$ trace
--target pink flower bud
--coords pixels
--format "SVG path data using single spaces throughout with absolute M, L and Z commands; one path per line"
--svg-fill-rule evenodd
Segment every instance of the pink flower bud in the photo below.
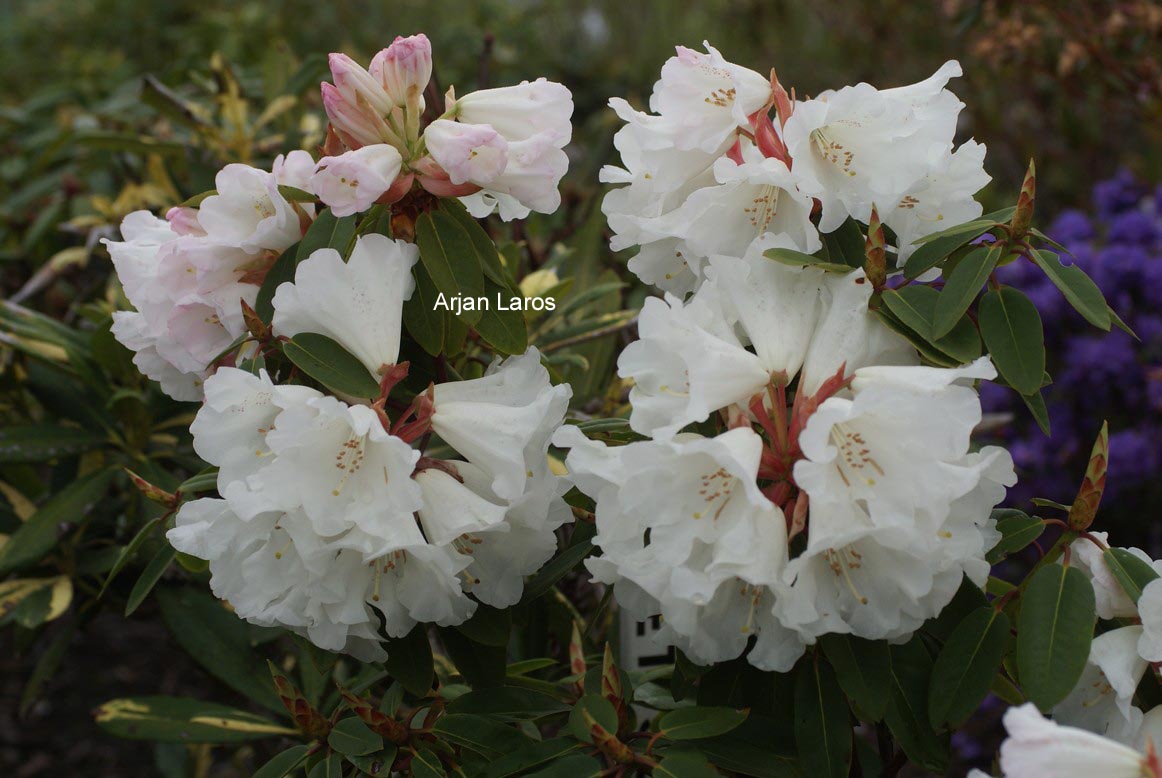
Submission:
M 346 216 L 367 210 L 390 188 L 400 173 L 402 158 L 394 147 L 383 144 L 374 144 L 333 157 L 326 157 L 320 160 L 311 183 L 312 189 L 322 201 L 328 205 L 336 216 Z
M 423 33 L 407 37 L 397 37 L 391 45 L 377 54 L 370 64 L 370 75 L 379 83 L 396 106 L 404 107 L 408 105 L 410 94 L 415 96 L 422 111 L 423 104 L 421 96 L 431 77 L 432 69 L 432 55 L 430 40 Z
M 508 142 L 488 124 L 473 125 L 446 120 L 437 120 L 428 126 L 424 134 L 426 145 L 433 158 L 447 172 L 451 182 L 458 185 L 468 182 L 482 186 L 487 185 L 504 172 L 508 162 Z
M 336 132 L 348 147 L 352 148 L 384 142 L 400 144 L 399 136 L 389 128 L 385 120 L 396 108 L 379 81 L 349 57 L 339 53 L 333 53 L 328 57 L 334 84 L 322 83 L 321 88 L 324 107 Z

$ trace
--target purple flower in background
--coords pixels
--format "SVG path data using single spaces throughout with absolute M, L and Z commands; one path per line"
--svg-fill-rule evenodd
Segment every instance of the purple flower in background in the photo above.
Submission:
M 1110 304 L 1142 340 L 1136 341 L 1116 328 L 1109 333 L 1098 332 L 1069 306 L 1049 280 L 1031 262 L 1017 262 L 997 270 L 1001 280 L 1026 292 L 1040 310 L 1045 330 L 1048 370 L 1054 383 L 1045 390 L 1053 433 L 1049 439 L 1040 432 L 1021 400 L 1010 391 L 982 390 L 984 409 L 1007 419 L 989 433 L 1010 446 L 1021 480 L 1009 495 L 1009 504 L 1025 508 L 1033 495 L 1068 502 L 1080 482 L 1092 442 L 1105 418 L 1111 428 L 1109 478 L 1099 520 L 1103 529 L 1115 528 L 1119 545 L 1153 545 L 1147 518 L 1162 493 L 1157 473 L 1162 461 L 1162 188 L 1153 191 L 1124 170 L 1093 188 L 1094 216 L 1075 210 L 1063 211 L 1046 232 L 1070 250 L 1063 261 L 1075 263 L 1095 280 Z

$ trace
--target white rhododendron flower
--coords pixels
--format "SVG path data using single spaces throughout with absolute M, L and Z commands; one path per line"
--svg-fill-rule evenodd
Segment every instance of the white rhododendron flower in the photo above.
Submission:
M 275 333 L 289 337 L 304 332 L 324 335 L 340 343 L 364 364 L 377 381 L 382 377 L 381 368 L 396 364 L 402 330 L 402 306 L 411 296 L 415 284 L 411 270 L 420 257 L 416 245 L 374 234 L 359 237 L 346 263 L 335 249 L 319 249 L 297 266 L 294 281 L 280 284 L 273 298 Z
M 312 207 L 289 203 L 277 188 L 282 184 L 302 188 L 306 181 L 300 174 L 299 167 L 315 168 L 308 152 L 295 151 L 276 161 L 275 173 L 237 163 L 229 164 L 220 171 L 215 179 L 216 193 L 205 198 L 199 205 L 198 219 L 208 238 L 224 245 L 235 246 L 252 253 L 265 250 L 280 252 L 298 241 L 303 233 L 302 219 L 310 217 Z
M 797 102 L 784 128 L 785 141 L 804 190 L 821 201 L 823 210 L 820 228 L 824 233 L 836 229 L 848 215 L 866 222 L 875 203 L 884 213 L 951 153 L 957 117 L 964 105 L 945 87 L 948 81 L 962 73 L 959 63 L 951 60 L 925 81 L 903 87 L 880 90 L 865 83 L 822 93 L 812 100 Z
M 346 216 L 367 210 L 391 188 L 401 170 L 402 157 L 394 147 L 384 144 L 366 146 L 337 156 L 321 158 L 311 180 L 312 191 L 329 207 L 336 216 Z
M 1144 587 L 1137 606 L 1143 629 L 1138 650 L 1141 656 L 1149 662 L 1162 662 L 1162 583 L 1157 578 Z
M 1108 533 L 1090 530 L 1089 534 L 1098 544 L 1086 538 L 1080 538 L 1071 543 L 1072 565 L 1087 575 L 1093 586 L 1095 594 L 1095 608 L 1097 616 L 1102 619 L 1124 618 L 1137 616 L 1139 607 L 1132 601 L 1111 571 L 1102 551 L 1109 545 Z M 1153 561 L 1143 550 L 1136 548 L 1127 548 L 1126 551 L 1150 565 L 1157 572 L 1162 573 L 1162 561 Z
M 1144 753 L 1110 739 L 1077 728 L 1060 725 L 1042 716 L 1031 702 L 1010 709 L 1005 713 L 1004 722 L 1009 737 L 1001 745 L 1000 766 L 1005 778 L 1121 778 L 1157 777 L 1162 774 L 1157 757 L 1152 750 Z
M 1094 638 L 1085 670 L 1074 689 L 1052 712 L 1055 720 L 1063 724 L 1083 729 L 1132 746 L 1137 739 L 1142 726 L 1143 712 L 1133 704 L 1134 694 L 1148 667 L 1148 662 L 1138 654 L 1138 643 L 1143 630 L 1141 626 L 1131 625 L 1106 632 Z
M 428 127 L 424 136 L 433 159 L 446 171 L 453 184 L 472 183 L 479 191 L 464 194 L 463 201 L 473 215 L 481 218 L 497 210 L 503 219 L 523 218 L 533 211 L 550 214 L 560 206 L 559 182 L 568 169 L 568 158 L 563 150 L 571 138 L 572 95 L 564 86 L 542 78 L 514 86 L 482 90 L 454 98 L 446 115 L 456 121 L 439 120 Z

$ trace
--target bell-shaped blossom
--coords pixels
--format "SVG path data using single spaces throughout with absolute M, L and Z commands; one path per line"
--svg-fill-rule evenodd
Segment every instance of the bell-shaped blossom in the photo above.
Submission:
M 434 160 L 447 172 L 453 182 L 474 184 L 481 190 L 461 198 L 473 216 L 482 217 L 498 210 L 503 220 L 526 217 L 530 212 L 551 213 L 560 206 L 559 184 L 568 167 L 568 157 L 563 150 L 571 138 L 572 95 L 563 85 L 542 78 L 514 86 L 477 91 L 455 99 L 445 119 L 434 122 L 425 130 L 425 140 Z M 458 128 L 448 124 L 466 125 Z
M 788 382 L 802 371 L 799 387 L 810 395 L 842 367 L 847 374 L 867 364 L 905 364 L 916 361 L 914 349 L 886 329 L 866 308 L 873 290 L 861 270 L 840 276 L 814 268 L 792 268 L 762 257 L 764 242 L 753 245 L 745 258 L 713 257 L 706 271 L 709 279 L 687 303 L 646 300 L 639 323 L 639 339 L 624 350 L 618 364 L 620 376 L 633 379 L 631 425 L 635 431 L 665 438 L 690 423 L 706 420 L 712 412 L 736 404 L 744 406 L 778 374 Z
M 951 60 L 925 81 L 904 87 L 881 90 L 865 83 L 822 93 L 812 100 L 797 102 L 782 132 L 803 191 L 822 201 L 821 232 L 832 232 L 849 216 L 866 223 L 875 204 L 883 215 L 946 158 L 951 151 L 957 117 L 963 105 L 945 86 L 951 78 L 962 74 L 958 63 Z
M 481 378 L 435 385 L 433 392 L 432 430 L 466 459 L 493 479 L 489 487 L 500 499 L 513 501 L 526 492 L 528 481 L 542 475 L 547 467 L 545 456 L 551 436 L 560 423 L 571 395 L 568 385 L 553 386 L 535 348 L 530 348 L 525 354 L 493 363 Z
M 504 172 L 508 164 L 508 141 L 488 124 L 468 124 L 446 120 L 433 121 L 426 129 L 424 136 L 428 148 L 433 157 L 448 174 L 453 184 L 471 183 L 480 186 L 485 186 L 494 181 Z
M 879 209 L 883 222 L 896 233 L 898 247 L 897 262 L 902 264 L 917 246 L 915 242 L 926 236 L 975 219 L 983 213 L 983 207 L 973 196 L 992 179 L 984 170 L 985 146 L 970 140 L 934 164 L 925 176 L 904 191 L 892 208 L 884 207 Z
M 1138 651 L 1143 658 L 1150 662 L 1162 662 L 1162 584 L 1156 579 L 1144 586 L 1138 602 L 1138 613 L 1142 623 L 1143 631 L 1139 641 Z
M 273 298 L 273 329 L 279 335 L 291 337 L 303 331 L 323 335 L 336 341 L 361 361 L 377 381 L 381 376 L 381 368 L 395 364 L 399 354 L 403 303 L 412 295 L 414 280 L 411 271 L 419 256 L 416 245 L 375 234 L 359 236 L 347 262 L 333 249 L 318 249 L 296 267 L 295 281 L 280 284 Z
M 1131 625 L 1106 632 L 1094 638 L 1086 667 L 1072 692 L 1052 710 L 1055 720 L 1062 724 L 1087 730 L 1128 745 L 1134 745 L 1142 726 L 1143 714 L 1132 702 L 1137 688 L 1148 667 L 1148 662 L 1138 654 L 1138 643 L 1143 630 L 1141 626 Z
M 1072 565 L 1089 577 L 1095 592 L 1095 608 L 1097 616 L 1102 619 L 1130 618 L 1138 616 L 1138 606 L 1132 601 L 1111 571 L 1103 553 L 1103 547 L 1109 546 L 1108 533 L 1090 530 L 1088 534 L 1103 545 L 1101 546 L 1085 538 L 1080 538 L 1071 544 Z M 1145 562 L 1162 575 L 1162 561 L 1154 561 L 1141 549 L 1131 547 L 1124 550 Z
M 325 157 L 320 160 L 311 180 L 312 190 L 332 211 L 334 215 L 342 217 L 368 210 L 375 202 L 391 188 L 401 170 L 402 157 L 394 147 L 384 144 L 373 144 L 336 156 Z
M 301 171 L 313 169 L 314 163 L 306 151 L 295 151 L 276 160 L 275 169 L 283 175 L 238 163 L 227 164 L 215 177 L 216 193 L 204 199 L 199 206 L 198 219 L 208 238 L 220 244 L 237 247 L 251 253 L 267 250 L 279 253 L 300 240 L 304 231 L 303 219 L 312 217 L 312 207 L 288 202 L 278 189 L 281 184 L 302 188 L 306 182 Z
M 564 427 L 555 435 L 554 444 L 571 449 L 565 464 L 573 481 L 596 501 L 597 534 L 594 541 L 602 553 L 586 562 L 596 581 L 613 584 L 618 601 L 639 619 L 661 614 L 665 640 L 672 641 L 699 662 L 710 663 L 739 657 L 753 634 L 759 639 L 748 658 L 755 666 L 781 671 L 789 670 L 802 651 L 803 644 L 772 617 L 773 587 L 778 587 L 787 557 L 786 528 L 782 513 L 760 492 L 756 481 L 762 447 L 761 439 L 750 429 L 735 429 L 712 438 L 683 434 L 668 442 L 642 441 L 613 449 L 587 439 L 574 427 Z
M 662 117 L 672 129 L 676 146 L 681 149 L 700 148 L 705 151 L 720 151 L 738 129 L 749 125 L 748 117 L 769 103 L 771 96 L 771 85 L 769 79 L 755 72 L 725 60 L 718 50 L 704 42 L 707 54 L 684 47 L 676 47 L 677 54 L 663 65 L 660 79 L 655 85 L 650 101 L 651 110 Z
M 1004 724 L 1008 734 L 1000 749 L 1000 766 L 1005 778 L 1092 778 L 1097 775 L 1106 778 L 1139 778 L 1161 774 L 1156 759 L 1111 739 L 1081 729 L 1061 725 L 1042 716 L 1031 702 L 1009 709 L 1004 716 Z

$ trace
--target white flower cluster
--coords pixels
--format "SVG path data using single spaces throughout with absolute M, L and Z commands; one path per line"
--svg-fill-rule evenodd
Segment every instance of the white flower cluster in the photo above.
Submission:
M 341 53 L 330 56 L 334 84 L 322 84 L 323 101 L 334 133 L 326 148 L 335 152 L 315 162 L 306 151 L 296 151 L 275 160 L 272 172 L 241 164 L 228 164 L 216 175 L 216 190 L 196 208 L 174 208 L 164 221 L 143 210 L 128 215 L 122 225 L 123 242 L 106 242 L 133 311 L 114 314 L 116 338 L 135 353 L 134 364 L 177 400 L 201 400 L 203 383 L 217 364 L 228 364 L 227 348 L 245 331 L 240 300 L 252 306 L 265 275 L 280 253 L 300 240 L 316 216 L 314 205 L 289 201 L 278 187 L 290 187 L 312 194 L 340 217 L 368 211 L 375 203 L 392 204 L 419 187 L 439 197 L 459 197 L 474 215 L 482 218 L 497 209 L 504 220 L 555 211 L 560 203 L 558 185 L 569 164 L 563 148 L 571 138 L 572 96 L 564 86 L 541 79 L 516 86 L 472 92 L 456 100 L 450 90 L 445 114 L 422 129 L 423 93 L 431 77 L 432 63 L 429 40 L 423 34 L 397 40 L 374 57 L 369 72 Z
M 972 196 L 991 179 L 983 170 L 985 147 L 970 140 L 954 150 L 953 137 L 962 104 L 944 85 L 961 71 L 958 62 L 948 62 L 929 79 L 907 87 L 879 90 L 865 83 L 825 92 L 811 100 L 794 101 L 776 81 L 730 62 L 708 44 L 706 54 L 681 47 L 663 67 L 649 104 L 653 114 L 639 112 L 617 97 L 609 103 L 626 124 L 614 138 L 625 168 L 607 167 L 602 172 L 603 182 L 629 184 L 608 194 L 602 206 L 614 234 L 614 250 L 641 246 L 629 266 L 643 281 L 680 296 L 699 287 L 709 258 L 721 254 L 740 257 L 755 243 L 813 253 L 821 247 L 820 234 L 833 232 L 849 217 L 867 223 L 873 207 L 898 237 L 898 261 L 903 261 L 918 238 L 979 216 L 982 209 Z M 814 199 L 823 208 L 817 229 L 811 220 Z
M 822 203 L 821 229 L 834 228 L 848 216 L 866 220 L 873 203 L 886 215 L 904 196 L 935 197 L 958 187 L 933 183 L 937 170 L 950 167 L 952 129 L 961 104 L 942 88 L 955 64 L 917 87 L 879 92 L 864 84 L 794 105 L 774 82 L 723 60 L 713 48 L 707 55 L 683 49 L 664 66 L 650 103 L 657 115 L 638 114 L 612 101 L 627 125 L 616 137 L 628 170 L 607 172 L 607 178 L 630 182 L 605 200 L 616 248 L 639 243 L 634 272 L 674 294 L 646 300 L 639 321 L 639 339 L 621 354 L 618 374 L 632 381 L 630 427 L 650 439 L 612 448 L 586 439 L 575 427 L 562 428 L 553 442 L 570 450 L 566 466 L 578 486 L 595 500 L 600 555 L 587 563 L 596 580 L 611 584 L 620 603 L 637 617 L 663 616 L 659 639 L 677 645 L 698 662 L 709 663 L 746 655 L 759 668 L 785 672 L 819 636 L 840 631 L 871 639 L 903 639 L 947 604 L 965 576 L 982 585 L 989 572 L 984 554 L 998 538 L 989 514 L 1015 480 L 1010 454 L 998 447 L 970 450 L 970 434 L 982 415 L 973 380 L 996 377 L 987 358 L 953 370 L 919 366 L 917 354 L 867 310 L 874 289 L 861 269 L 844 275 L 772 262 L 761 253 L 772 245 L 815 251 L 821 242 L 811 217 L 815 199 Z M 980 209 L 954 199 L 926 204 L 951 215 Z M 766 116 L 772 105 L 778 108 L 778 126 Z M 920 228 L 896 221 L 900 234 Z
M 173 208 L 161 220 L 144 210 L 129 214 L 121 224 L 122 242 L 105 241 L 127 298 L 136 310 L 113 313 L 113 333 L 120 342 L 135 352 L 134 364 L 177 400 L 200 400 L 202 385 L 214 364 L 245 331 L 241 301 L 253 306 L 263 277 L 280 253 L 298 241 L 315 216 L 313 206 L 289 203 L 279 191 L 279 186 L 308 187 L 314 164 L 308 152 L 296 151 L 276 159 L 271 172 L 236 163 L 225 166 L 216 176 L 217 192 L 202 201 L 199 208 Z
M 564 416 L 571 393 L 567 386 L 552 386 L 537 350 L 530 348 L 524 355 L 493 363 L 482 378 L 434 385 L 391 419 L 382 404 L 353 404 L 304 386 L 275 385 L 266 374 L 222 367 L 205 383 L 205 402 L 191 427 L 197 454 L 217 467 L 220 498 L 206 498 L 184 503 L 168 536 L 176 549 L 209 561 L 213 592 L 231 603 L 239 616 L 257 624 L 283 626 L 302 633 L 319 646 L 368 658 L 382 657 L 380 626 L 389 636 L 404 636 L 417 622 L 456 625 L 472 616 L 478 601 L 505 608 L 520 600 L 524 576 L 537 570 L 556 548 L 555 529 L 570 518 L 561 480 L 548 470 L 548 441 Z M 419 255 L 414 245 L 376 235 L 360 237 L 347 263 L 332 249 L 319 249 L 298 266 L 294 282 L 280 284 L 274 298 L 276 334 L 318 333 L 334 339 L 359 359 L 387 391 L 406 376 L 408 363 L 398 363 L 403 303 L 414 290 L 411 270 Z M 421 447 L 431 433 L 456 452 L 447 458 L 426 457 Z

